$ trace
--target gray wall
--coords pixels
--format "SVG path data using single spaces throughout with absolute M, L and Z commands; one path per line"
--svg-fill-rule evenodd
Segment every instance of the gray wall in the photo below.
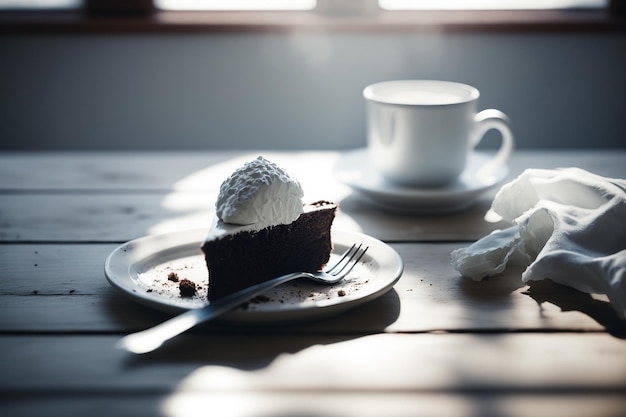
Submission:
M 414 78 L 451 80 L 469 83 L 481 89 L 481 108 L 496 107 L 507 113 L 513 121 L 519 148 L 626 147 L 626 33 L 535 34 L 517 33 L 402 33 L 298 32 L 294 33 L 233 33 L 190 35 L 60 35 L 52 36 L 4 35 L 0 37 L 0 149 L 239 149 L 243 148 L 286 149 L 347 149 L 365 145 L 365 112 L 361 91 L 367 84 L 381 80 Z

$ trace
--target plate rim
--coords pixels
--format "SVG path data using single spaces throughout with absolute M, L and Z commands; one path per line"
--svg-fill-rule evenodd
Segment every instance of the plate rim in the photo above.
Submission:
M 355 294 L 329 300 L 320 300 L 308 305 L 292 305 L 288 308 L 282 308 L 274 310 L 233 310 L 216 319 L 215 322 L 230 324 L 276 324 L 315 320 L 338 314 L 379 297 L 391 290 L 400 278 L 404 269 L 402 258 L 392 247 L 376 238 L 360 232 L 331 229 L 333 242 L 344 245 L 346 241 L 352 242 L 356 240 L 362 241 L 370 247 L 366 258 L 378 261 L 380 272 L 389 275 L 380 282 L 380 287 L 371 292 Z M 134 283 L 131 270 L 137 264 L 164 251 L 196 244 L 200 254 L 200 245 L 206 234 L 206 229 L 190 229 L 143 236 L 126 242 L 118 246 L 107 256 L 104 266 L 105 277 L 109 284 L 128 298 L 149 308 L 170 314 L 178 314 L 190 309 L 167 302 L 165 298 L 161 298 L 156 294 L 137 290 L 142 289 Z M 158 245 L 154 250 L 144 250 L 151 245 Z M 135 260 L 135 254 L 138 249 L 140 253 Z

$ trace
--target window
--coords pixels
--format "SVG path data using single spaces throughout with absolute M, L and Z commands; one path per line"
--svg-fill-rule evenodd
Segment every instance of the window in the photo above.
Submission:
M 597 8 L 604 8 L 608 7 L 609 0 L 474 0 L 470 1 L 466 0 L 377 0 L 378 5 L 382 10 L 529 10 L 552 9 Z M 160 9 L 169 10 L 313 10 L 316 6 L 317 0 L 154 0 L 155 6 Z M 323 0 L 324 8 L 332 8 L 334 3 L 338 9 L 345 10 L 350 5 L 353 9 L 357 3 L 375 3 L 376 0 Z
M 191 11 L 196 10 L 257 10 L 311 10 L 315 8 L 316 4 L 316 0 L 154 0 L 154 4 L 158 9 L 169 10 L 187 10 Z
M 608 8 L 610 0 L 458 0 L 284 0 L 152 0 L 154 7 L 161 10 L 184 11 L 234 11 L 238 10 L 259 11 L 276 11 L 280 10 L 291 11 L 305 11 L 320 8 L 327 10 L 357 10 L 365 8 L 379 7 L 383 10 L 524 10 L 594 8 Z M 56 10 L 79 9 L 85 7 L 86 3 L 103 4 L 119 4 L 124 7 L 120 1 L 110 3 L 105 0 L 0 0 L 0 9 L 9 10 Z M 136 3 L 150 4 L 150 1 L 127 0 L 129 4 Z
M 102 33 L 143 32 L 213 32 L 218 31 L 311 29 L 316 30 L 427 30 L 433 27 L 437 30 L 486 31 L 578 31 L 582 30 L 605 31 L 626 31 L 626 22 L 621 16 L 626 15 L 626 1 L 622 0 L 0 0 L 0 31 L 28 33 L 35 31 Z
M 596 8 L 604 8 L 608 7 L 609 0 L 474 0 L 470 1 L 464 0 L 379 0 L 380 7 L 385 10 L 529 10 L 552 9 Z
M 0 9 L 9 10 L 59 10 L 78 9 L 83 6 L 83 0 L 0 0 Z

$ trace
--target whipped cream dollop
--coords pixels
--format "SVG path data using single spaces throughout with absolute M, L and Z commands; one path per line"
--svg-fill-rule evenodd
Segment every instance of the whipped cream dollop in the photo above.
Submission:
M 259 155 L 255 160 L 245 163 L 243 167 L 237 169 L 222 183 L 216 203 L 216 213 L 218 218 L 227 224 L 269 226 L 269 225 L 288 224 L 296 220 L 303 213 L 303 204 L 302 199 L 304 194 L 300 183 L 283 169 Z

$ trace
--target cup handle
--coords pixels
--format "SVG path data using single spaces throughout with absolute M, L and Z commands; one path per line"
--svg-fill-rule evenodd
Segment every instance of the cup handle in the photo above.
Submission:
M 473 117 L 476 124 L 475 132 L 471 142 L 472 148 L 475 148 L 482 140 L 487 132 L 492 129 L 500 131 L 502 143 L 499 149 L 492 159 L 489 160 L 478 172 L 479 175 L 492 176 L 499 169 L 506 164 L 514 147 L 514 138 L 511 127 L 510 120 L 507 115 L 500 111 L 495 109 L 489 109 L 479 112 Z

